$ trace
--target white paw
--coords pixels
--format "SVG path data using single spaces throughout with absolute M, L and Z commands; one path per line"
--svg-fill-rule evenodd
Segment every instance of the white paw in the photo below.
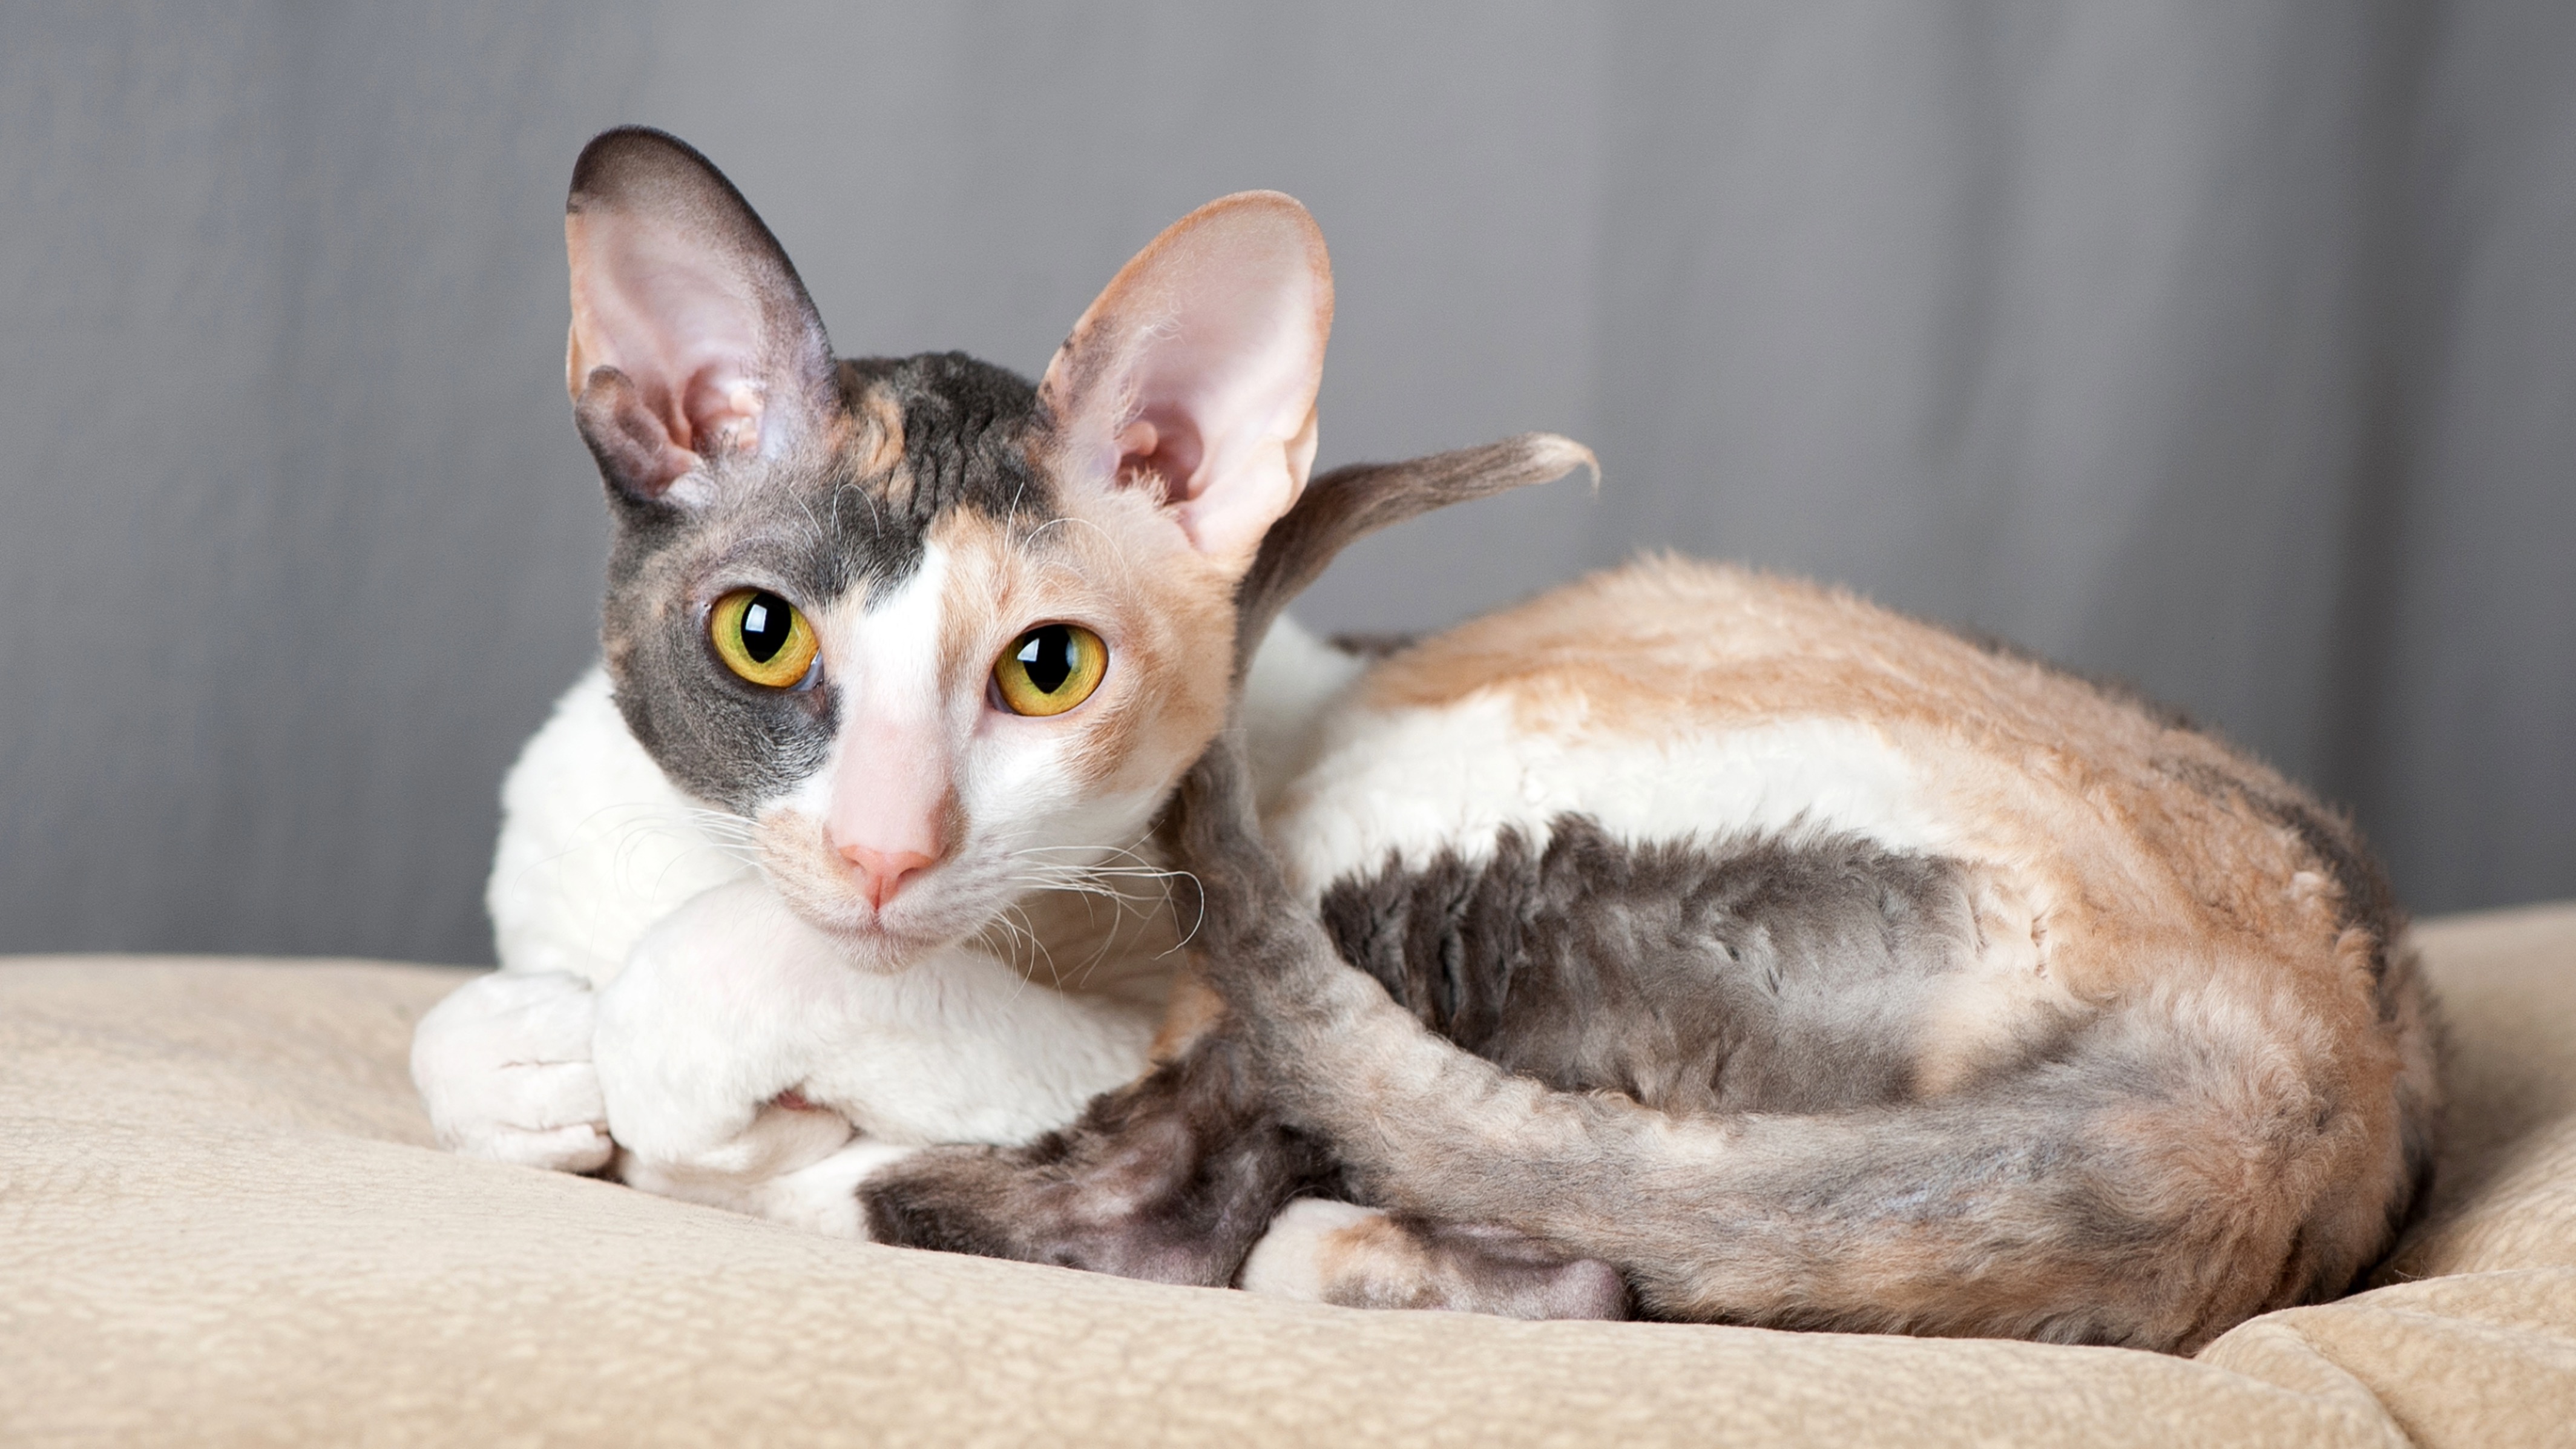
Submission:
M 416 1030 L 411 1061 L 413 1075 L 441 1144 L 465 1155 L 569 1172 L 592 1172 L 606 1165 L 613 1151 L 591 1053 L 596 1001 L 587 982 L 571 973 L 495 973 L 469 981 L 424 1015 Z
M 708 1192 L 718 1191 L 717 1184 L 732 1184 L 744 1191 L 825 1160 L 851 1140 L 854 1130 L 846 1118 L 830 1110 L 769 1105 L 756 1109 L 748 1125 L 734 1135 L 717 1140 L 693 1140 L 681 1148 L 638 1145 L 635 1134 L 623 1131 L 625 1118 L 619 1117 L 619 1141 L 628 1147 L 621 1159 L 620 1177 L 632 1185 L 705 1201 L 703 1195 L 648 1185 L 645 1173 L 655 1182 L 705 1181 Z
M 848 1141 L 821 1158 L 767 1177 L 653 1160 L 628 1151 L 619 1155 L 617 1176 L 640 1190 L 838 1237 L 864 1240 L 867 1228 L 857 1189 L 875 1172 L 920 1150 L 863 1139 Z
M 1377 1210 L 1325 1199 L 1299 1198 L 1282 1207 L 1246 1261 L 1238 1281 L 1245 1291 L 1306 1302 L 1328 1302 L 1328 1290 L 1342 1270 L 1344 1233 L 1387 1216 Z
M 1529 1319 L 1613 1319 L 1627 1316 L 1629 1302 L 1625 1281 L 1608 1263 L 1577 1257 L 1549 1243 L 1501 1227 L 1400 1221 L 1383 1212 L 1338 1202 L 1301 1198 L 1285 1205 L 1248 1259 L 1239 1281 L 1246 1290 L 1296 1300 L 1359 1308 L 1463 1311 Z
M 913 1154 L 919 1148 L 886 1144 L 862 1139 L 849 1143 L 831 1157 L 768 1182 L 756 1209 L 759 1215 L 771 1221 L 846 1238 L 863 1239 L 867 1236 L 865 1216 L 858 1189 L 874 1173 Z

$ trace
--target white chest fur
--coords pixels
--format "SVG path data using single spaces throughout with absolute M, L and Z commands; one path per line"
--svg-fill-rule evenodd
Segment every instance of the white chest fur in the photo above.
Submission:
M 485 895 L 502 968 L 514 972 L 566 971 L 599 986 L 615 978 L 646 929 L 703 890 L 749 875 L 754 867 L 731 846 L 739 828 L 676 790 L 624 725 L 604 668 L 593 667 L 559 700 L 549 720 L 526 746 L 503 785 L 503 825 Z

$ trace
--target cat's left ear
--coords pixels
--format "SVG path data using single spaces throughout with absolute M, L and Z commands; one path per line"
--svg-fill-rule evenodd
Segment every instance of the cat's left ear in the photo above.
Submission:
M 1300 203 L 1276 192 L 1245 192 L 1214 201 L 1174 224 L 1126 265 L 1085 313 L 1048 367 L 1040 392 L 1057 431 L 1056 466 L 1078 483 L 1153 488 L 1194 547 L 1238 577 L 1248 568 L 1266 530 L 1298 500 L 1317 447 L 1315 402 L 1334 303 L 1329 262 L 1320 231 Z
M 729 452 L 776 458 L 825 428 L 835 404 L 831 346 L 805 288 L 767 227 L 713 163 L 675 137 L 643 127 L 622 127 L 595 137 L 577 161 L 564 219 L 573 311 L 567 354 L 567 379 L 579 428 L 616 493 L 640 505 L 708 502 L 711 460 Z

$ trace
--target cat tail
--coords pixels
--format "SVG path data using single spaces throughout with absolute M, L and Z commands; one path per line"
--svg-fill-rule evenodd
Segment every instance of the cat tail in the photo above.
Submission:
M 2348 1236 L 2335 1224 L 2303 1249 L 2302 1223 L 2327 1214 L 2352 1115 L 2320 1112 L 2302 1062 L 2272 1034 L 2211 1030 L 2215 1002 L 2181 997 L 2108 1014 L 2059 1057 L 1980 1088 L 1892 1107 L 1808 1115 L 1670 1116 L 1614 1094 L 1568 1093 L 1508 1072 L 1431 1034 L 1368 976 L 1343 964 L 1315 914 L 1295 898 L 1262 843 L 1238 743 L 1221 738 L 1183 784 L 1177 841 L 1207 900 L 1196 948 L 1282 1118 L 1328 1146 L 1360 1200 L 1423 1217 L 1501 1225 L 1617 1266 L 1650 1316 L 1796 1327 L 2013 1337 L 2189 1350 L 2251 1313 L 2344 1289 L 2358 1265 L 2320 1245 Z
M 1445 506 L 1559 479 L 1579 467 L 1588 469 L 1597 489 L 1601 469 L 1589 448 L 1556 434 L 1527 433 L 1487 444 L 1395 463 L 1345 465 L 1308 482 L 1295 505 L 1267 531 L 1254 562 L 1237 589 L 1239 670 L 1248 666 L 1254 649 L 1286 604 L 1313 582 L 1345 547 L 1368 534 Z

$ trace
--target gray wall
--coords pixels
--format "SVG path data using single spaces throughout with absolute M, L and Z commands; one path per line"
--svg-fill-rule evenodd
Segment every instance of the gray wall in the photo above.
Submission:
M 0 950 L 147 948 L 489 957 L 477 896 L 501 768 L 589 652 L 605 521 L 562 394 L 562 185 L 583 138 L 624 119 L 671 127 L 727 166 L 800 262 L 843 352 L 959 347 L 1034 371 L 1095 288 L 1160 225 L 1219 192 L 1271 185 L 1308 201 L 1335 248 L 1341 308 L 1324 401 L 1324 461 L 1415 453 L 1543 426 L 1593 442 L 1608 478 L 1448 514 L 1362 547 L 1300 610 L 1331 627 L 1431 626 L 1655 544 L 1843 579 L 1894 605 L 1996 631 L 2183 704 L 2357 808 L 2422 910 L 2576 893 L 2576 7 L 2479 5 L 1513 7 L 1509 6 L 311 5 L 237 4 L 0 8 Z

